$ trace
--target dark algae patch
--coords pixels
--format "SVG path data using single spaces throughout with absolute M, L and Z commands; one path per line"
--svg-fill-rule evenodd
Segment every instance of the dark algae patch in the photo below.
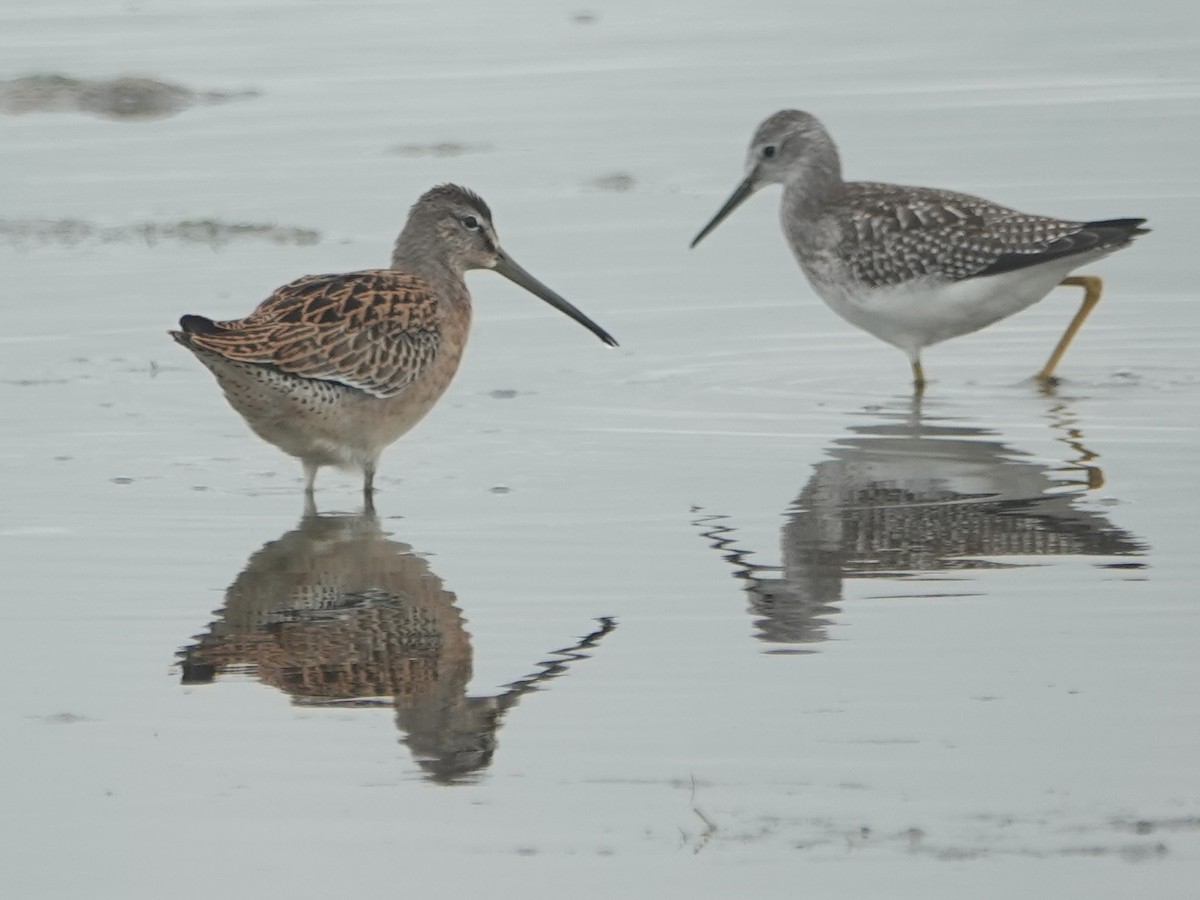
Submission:
M 0 81 L 0 111 L 15 115 L 48 112 L 76 112 L 118 120 L 141 120 L 161 118 L 176 114 L 194 105 L 209 105 L 257 96 L 258 92 L 253 90 L 230 92 L 200 91 L 146 77 L 124 76 L 111 79 L 81 79 L 59 74 L 38 74 Z
M 88 244 L 141 243 L 151 246 L 165 242 L 213 246 L 223 246 L 238 240 L 259 240 L 282 244 L 305 246 L 317 244 L 321 238 L 320 232 L 314 229 L 258 223 L 233 223 L 210 219 L 198 219 L 175 222 L 145 222 L 128 225 L 104 225 L 77 219 L 32 219 L 0 220 L 0 242 L 16 246 L 35 244 L 51 244 L 71 247 Z

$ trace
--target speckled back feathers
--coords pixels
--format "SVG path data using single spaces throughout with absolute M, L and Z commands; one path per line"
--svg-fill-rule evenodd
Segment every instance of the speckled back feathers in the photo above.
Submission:
M 838 253 L 856 281 L 871 287 L 894 285 L 928 275 L 952 281 L 990 275 L 1093 250 L 1114 250 L 1126 245 L 1143 230 L 1141 218 L 1088 223 L 1023 213 L 975 196 L 938 189 L 869 182 L 849 182 L 838 201 L 824 211 L 836 222 L 840 237 Z
M 271 366 L 286 373 L 310 379 L 331 381 L 382 398 L 396 396 L 419 377 L 437 355 L 441 342 L 437 302 L 430 285 L 418 277 L 391 270 L 368 270 L 348 273 L 306 276 L 277 289 L 247 317 L 219 323 L 191 315 L 181 321 L 182 332 L 173 333 L 179 343 L 212 352 L 232 361 Z

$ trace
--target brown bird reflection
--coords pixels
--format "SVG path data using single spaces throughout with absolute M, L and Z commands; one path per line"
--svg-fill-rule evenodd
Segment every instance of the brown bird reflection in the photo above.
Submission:
M 992 437 L 995 433 L 942 416 L 923 415 L 919 397 L 901 407 L 867 412 L 874 421 L 851 428 L 852 435 L 835 441 L 789 509 L 781 534 L 781 567 L 751 563 L 752 551 L 738 546 L 737 531 L 725 516 L 705 515 L 696 520 L 708 540 L 735 568 L 735 576 L 744 583 L 759 640 L 777 644 L 808 644 L 826 640 L 831 617 L 838 612 L 845 578 L 899 578 L 946 582 L 941 573 L 1035 565 L 1047 557 L 1084 556 L 1101 558 L 1106 568 L 1141 569 L 1143 562 L 1113 559 L 1143 555 L 1148 547 L 1079 500 L 1104 483 L 1096 454 L 1087 449 L 1068 405 L 1057 401 L 1047 412 L 1056 438 L 1071 450 L 1067 461 L 1050 467 Z M 946 591 L 934 588 L 928 596 L 948 596 Z
M 314 707 L 392 706 L 404 741 L 428 779 L 444 784 L 466 781 L 488 766 L 497 747 L 496 734 L 505 713 L 525 694 L 564 674 L 573 661 L 583 659 L 616 624 L 611 618 L 600 618 L 596 629 L 569 647 L 555 651 L 494 696 L 467 696 L 472 671 L 472 648 L 456 598 L 409 545 L 388 539 L 371 507 L 359 515 L 318 515 L 310 504 L 298 527 L 254 553 L 226 593 L 225 603 L 206 632 L 178 652 L 183 684 L 209 683 L 221 674 L 248 673 L 288 694 L 295 705 Z

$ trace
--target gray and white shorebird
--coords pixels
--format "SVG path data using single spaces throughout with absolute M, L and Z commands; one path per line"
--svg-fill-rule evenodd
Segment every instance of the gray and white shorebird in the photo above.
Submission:
M 753 136 L 745 162 L 746 176 L 719 211 L 691 243 L 692 248 L 753 193 L 767 184 L 784 185 L 780 214 L 784 234 L 814 291 L 843 319 L 907 353 L 917 391 L 926 384 L 920 356 L 923 348 L 982 328 L 1032 305 L 1060 284 L 1084 287 L 1084 301 L 1037 377 L 1048 382 L 1072 339 L 1100 297 L 1101 280 L 1094 276 L 1069 276 L 1074 270 L 1129 245 L 1138 236 L 1147 232 L 1140 217 L 1084 222 L 1023 213 L 978 197 L 946 190 L 881 183 L 843 181 L 838 147 L 820 121 L 806 111 L 782 110 L 763 121 Z
M 618 342 L 582 312 L 524 270 L 500 247 L 488 205 L 476 193 L 449 183 L 427 191 L 415 203 L 395 244 L 390 268 L 303 277 L 281 287 L 244 318 L 224 322 L 187 314 L 170 336 L 193 353 L 215 375 L 228 401 L 258 436 L 303 462 L 306 493 L 312 494 L 317 471 L 324 465 L 362 470 L 364 493 L 371 494 L 380 453 L 426 415 L 446 390 L 459 366 L 471 323 L 471 299 L 463 275 L 471 269 L 492 269 L 588 328 L 608 346 Z

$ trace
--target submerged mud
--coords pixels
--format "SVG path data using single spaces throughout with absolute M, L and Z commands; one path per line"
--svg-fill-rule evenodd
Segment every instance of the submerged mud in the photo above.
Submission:
M 0 220 L 0 241 L 14 246 L 48 244 L 70 247 L 99 244 L 139 243 L 151 246 L 161 243 L 196 244 L 218 247 L 237 241 L 256 240 L 300 246 L 310 246 L 320 242 L 321 236 L 317 229 L 254 223 L 233 223 L 210 219 L 198 219 L 175 222 L 144 222 L 127 225 L 107 225 L 76 219 L 30 219 Z
M 123 76 L 110 79 L 82 79 L 60 74 L 41 74 L 0 81 L 0 112 L 16 115 L 53 112 L 76 112 L 114 120 L 132 121 L 162 118 L 176 114 L 192 106 L 217 104 L 259 96 L 255 90 L 230 92 L 197 90 L 147 77 Z

